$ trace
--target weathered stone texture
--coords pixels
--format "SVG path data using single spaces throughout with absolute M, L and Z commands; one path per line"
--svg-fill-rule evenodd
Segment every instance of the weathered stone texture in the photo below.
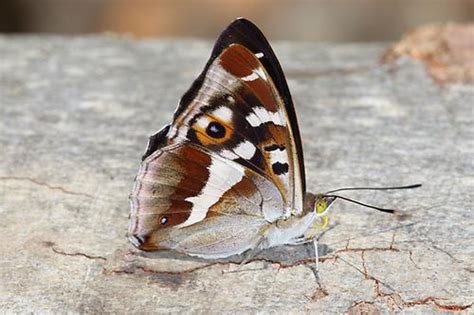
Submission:
M 315 191 L 324 191 L 344 186 L 379 186 L 424 183 L 421 189 L 387 193 L 363 192 L 346 195 L 377 205 L 403 209 L 404 216 L 393 216 L 341 202 L 334 206 L 329 229 L 320 240 L 325 254 L 320 264 L 321 288 L 315 281 L 308 248 L 281 248 L 263 254 L 237 272 L 226 272 L 239 266 L 231 262 L 207 262 L 170 253 L 144 254 L 134 249 L 125 239 L 128 218 L 128 195 L 148 136 L 170 120 L 178 100 L 201 70 L 210 53 L 211 43 L 198 41 L 144 41 L 107 36 L 73 38 L 49 37 L 0 37 L 0 237 L 0 307 L 2 311 L 71 312 L 221 312 L 254 311 L 343 312 L 442 312 L 453 310 L 472 312 L 474 259 L 473 254 L 474 129 L 473 122 L 474 86 L 465 84 L 438 86 L 430 77 L 421 63 L 402 57 L 390 64 L 380 64 L 379 59 L 387 47 L 380 44 L 339 45 L 298 43 L 275 43 L 274 47 L 286 73 L 297 108 L 305 151 L 308 187 Z

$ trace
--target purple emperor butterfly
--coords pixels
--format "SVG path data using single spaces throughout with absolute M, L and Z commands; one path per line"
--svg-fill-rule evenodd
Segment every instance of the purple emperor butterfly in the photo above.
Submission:
M 237 19 L 225 29 L 216 42 L 210 58 L 203 71 L 180 101 L 172 122 L 151 137 L 131 194 L 131 210 L 128 238 L 137 247 L 143 250 L 171 249 L 191 255 L 207 258 L 220 258 L 242 253 L 248 250 L 258 250 L 286 244 L 299 244 L 313 241 L 315 228 L 327 222 L 326 213 L 337 196 L 327 195 L 316 195 L 306 192 L 303 153 L 295 110 L 282 69 L 269 44 L 259 29 L 246 19 Z

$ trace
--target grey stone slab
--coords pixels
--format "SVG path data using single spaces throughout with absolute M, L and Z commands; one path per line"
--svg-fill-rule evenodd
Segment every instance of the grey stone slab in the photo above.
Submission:
M 324 191 L 344 186 L 380 186 L 423 183 L 424 187 L 412 191 L 351 193 L 346 195 L 376 205 L 403 209 L 404 216 L 393 216 L 341 202 L 334 206 L 328 231 L 321 238 L 323 257 L 320 264 L 320 286 L 316 281 L 311 262 L 312 251 L 305 247 L 279 248 L 262 254 L 235 273 L 239 260 L 210 262 L 168 252 L 145 254 L 134 249 L 125 239 L 128 219 L 128 195 L 148 137 L 171 119 L 177 101 L 201 70 L 210 53 L 211 43 L 192 40 L 144 40 L 107 36 L 70 38 L 58 37 L 4 37 L 0 38 L 0 220 L 0 307 L 3 312 L 257 312 L 375 312 L 442 313 L 458 310 L 471 313 L 474 293 L 472 279 L 474 226 L 472 203 L 474 187 L 473 126 L 474 86 L 466 84 L 439 86 L 428 76 L 424 67 L 415 61 L 403 58 L 391 65 L 382 65 L 379 61 L 386 44 L 321 44 L 278 42 L 273 45 L 287 76 L 297 109 L 305 152 L 308 187 L 314 191 Z

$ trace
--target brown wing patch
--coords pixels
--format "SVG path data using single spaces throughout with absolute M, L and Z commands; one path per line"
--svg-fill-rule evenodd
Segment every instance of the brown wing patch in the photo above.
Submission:
M 218 58 L 222 67 L 228 72 L 232 74 L 237 77 L 245 77 L 251 75 L 255 69 L 259 68 L 259 63 L 255 56 L 244 47 L 238 44 L 234 44 L 226 48 L 223 52 Z
M 243 46 L 237 44 L 233 44 L 229 48 L 225 49 L 218 59 L 220 64 L 225 71 L 244 81 L 244 83 L 261 102 L 267 109 L 276 112 L 278 109 L 274 94 L 267 80 L 267 75 L 263 67 L 253 53 Z
M 261 216 L 261 210 L 259 205 L 262 203 L 263 199 L 256 186 L 249 177 L 243 177 L 241 181 L 234 185 L 232 189 L 227 191 L 220 199 L 219 202 L 212 206 L 209 211 L 208 216 L 212 216 L 226 214 L 244 214 L 256 216 Z
M 187 146 L 180 146 L 179 148 L 165 152 L 158 151 L 151 155 L 143 162 L 139 171 L 130 197 L 132 205 L 131 210 L 131 223 L 129 232 L 133 234 L 137 231 L 144 233 L 154 230 L 177 225 L 187 220 L 193 207 L 192 203 L 184 200 L 189 197 L 198 195 L 204 186 L 209 174 L 206 167 L 210 162 L 210 157 L 204 153 Z

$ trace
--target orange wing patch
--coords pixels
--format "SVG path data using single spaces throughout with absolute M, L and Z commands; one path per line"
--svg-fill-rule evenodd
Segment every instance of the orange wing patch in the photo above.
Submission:
M 204 145 L 217 144 L 221 144 L 231 139 L 234 133 L 234 129 L 232 119 L 233 114 L 231 109 L 227 107 L 223 106 L 216 109 L 209 114 L 199 117 L 193 125 L 192 127 L 196 132 L 199 141 Z

